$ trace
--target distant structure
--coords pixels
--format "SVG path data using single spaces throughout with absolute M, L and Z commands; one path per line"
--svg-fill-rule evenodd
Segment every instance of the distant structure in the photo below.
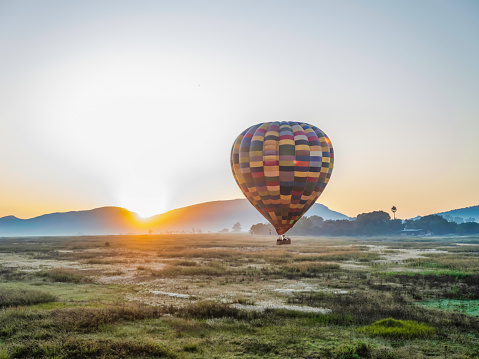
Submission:
M 397 210 L 396 206 L 393 206 L 391 209 L 392 212 L 394 217 L 394 221 L 396 219 L 395 216 L 395 214 Z
M 405 230 L 401 230 L 400 233 L 403 236 L 413 236 L 426 235 L 426 231 L 422 229 L 403 229 Z

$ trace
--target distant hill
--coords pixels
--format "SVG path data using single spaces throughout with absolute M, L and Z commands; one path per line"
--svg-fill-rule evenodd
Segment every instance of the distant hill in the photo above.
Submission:
M 0 218 L 0 236 L 31 236 L 54 235 L 71 235 L 94 234 L 100 235 L 126 233 L 135 229 L 136 214 L 125 209 L 117 207 L 104 207 L 96 209 L 81 211 L 76 211 L 61 213 L 52 213 L 29 219 L 22 219 L 12 216 Z
M 473 206 L 442 212 L 438 213 L 434 213 L 435 215 L 439 215 L 443 217 L 449 221 L 455 221 L 456 223 L 460 223 L 472 221 L 479 223 L 479 205 L 475 205 L 477 206 Z M 416 220 L 421 219 L 421 215 L 410 219 Z
M 231 229 L 236 222 L 240 223 L 243 231 L 248 231 L 251 225 L 258 223 L 265 223 L 268 221 L 245 199 L 231 200 L 208 202 L 173 210 L 157 216 L 155 221 L 156 225 L 155 228 L 169 230 L 175 230 L 196 228 L 205 231 L 217 231 L 224 228 Z M 326 219 L 349 219 L 345 215 L 332 210 L 321 204 L 315 203 L 307 213 L 306 216 L 318 215 Z
M 452 220 L 456 219 L 456 222 L 458 222 L 457 217 L 461 218 L 465 221 L 469 221 L 473 218 L 475 222 L 479 222 L 479 205 L 468 207 L 457 209 L 445 212 L 437 213 L 437 214 L 442 216 L 448 219 Z M 450 216 L 449 218 L 447 217 Z
M 34 236 L 57 235 L 85 235 L 131 234 L 147 233 L 150 229 L 155 233 L 167 231 L 188 231 L 200 229 L 204 232 L 211 231 L 218 231 L 224 228 L 231 229 L 236 222 L 241 223 L 243 232 L 249 230 L 252 224 L 266 222 L 265 218 L 257 212 L 246 199 L 207 202 L 177 209 L 145 219 L 140 219 L 136 213 L 117 207 L 104 207 L 91 210 L 48 214 L 29 219 L 22 219 L 12 216 L 0 217 L 0 236 Z M 321 204 L 314 204 L 312 208 L 308 211 L 307 215 L 318 215 L 326 219 L 347 219 L 348 217 L 338 212 L 333 211 Z

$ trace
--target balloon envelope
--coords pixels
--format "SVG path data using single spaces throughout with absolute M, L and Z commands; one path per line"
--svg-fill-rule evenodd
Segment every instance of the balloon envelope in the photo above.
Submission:
M 249 127 L 238 136 L 233 145 L 231 153 L 231 163 L 233 174 L 238 185 L 246 197 L 253 205 L 274 227 L 279 235 L 286 233 L 316 201 L 326 186 L 330 178 L 334 162 L 333 148 L 331 142 L 324 132 L 314 126 L 299 122 L 266 122 Z

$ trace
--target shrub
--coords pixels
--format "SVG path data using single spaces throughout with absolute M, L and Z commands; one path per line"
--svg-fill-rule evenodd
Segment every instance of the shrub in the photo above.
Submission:
M 290 273 L 307 274 L 313 274 L 326 272 L 335 271 L 340 269 L 340 264 L 334 264 L 315 262 L 301 262 L 299 263 L 295 263 L 288 265 L 284 268 L 285 271 Z
M 309 306 L 325 308 L 331 309 L 333 313 L 349 319 L 353 324 L 364 325 L 369 325 L 375 321 L 390 317 L 406 320 L 414 320 L 420 322 L 424 322 L 442 330 L 448 330 L 452 327 L 456 328 L 461 331 L 475 331 L 479 330 L 479 319 L 461 313 L 449 312 L 439 312 L 435 310 L 413 305 L 411 299 L 396 293 L 391 294 L 382 292 L 369 291 L 368 293 L 357 291 L 338 295 L 324 292 L 294 293 L 288 299 L 288 303 L 293 304 L 304 304 Z
M 22 289 L 15 289 L 0 287 L 0 308 L 8 307 L 13 306 L 21 306 L 38 304 L 43 303 L 52 302 L 57 300 L 56 296 L 49 293 L 38 290 Z
M 177 356 L 172 350 L 154 342 L 142 340 L 114 339 L 95 339 L 91 338 L 85 339 L 73 338 L 69 338 L 63 341 L 59 340 L 46 341 L 46 342 L 31 341 L 13 346 L 11 353 L 11 358 L 44 358 L 48 357 L 77 359 L 93 357 L 91 358 L 119 358 L 144 357 L 145 355 L 149 357 L 176 358 Z
M 46 272 L 41 273 L 40 275 L 51 279 L 56 282 L 81 283 L 88 283 L 92 281 L 89 277 L 74 272 L 70 270 L 60 269 L 53 269 Z
M 371 358 L 372 347 L 369 343 L 361 341 L 348 345 L 339 347 L 339 348 L 336 352 L 334 357 L 337 359 L 348 359 L 367 358 Z
M 257 317 L 261 317 L 263 314 L 255 311 L 247 312 L 247 311 L 232 307 L 227 304 L 214 301 L 203 301 L 199 302 L 193 303 L 185 307 L 177 309 L 174 312 L 180 316 L 187 318 L 205 319 L 218 318 L 250 319 L 253 319 Z
M 221 276 L 227 273 L 224 267 L 216 265 L 212 262 L 210 265 L 196 266 L 182 266 L 166 265 L 163 269 L 159 270 L 154 270 L 150 271 L 152 276 L 167 278 L 171 278 L 179 276 Z
M 406 339 L 427 338 L 432 336 L 436 333 L 434 328 L 425 324 L 414 321 L 397 320 L 392 318 L 388 318 L 376 322 L 368 326 L 359 329 L 359 331 L 363 332 L 371 336 L 380 336 L 395 339 Z
M 171 264 L 177 266 L 187 266 L 185 267 L 197 266 L 198 264 L 197 262 L 189 260 L 174 260 L 176 261 L 172 261 Z
M 195 352 L 199 350 L 198 344 L 196 343 L 186 343 L 188 344 L 184 344 L 183 349 L 184 351 L 189 352 Z

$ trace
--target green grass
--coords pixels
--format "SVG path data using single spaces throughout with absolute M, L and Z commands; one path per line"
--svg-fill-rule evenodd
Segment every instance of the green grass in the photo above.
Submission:
M 298 237 L 290 247 L 276 246 L 273 238 L 215 234 L 185 235 L 94 236 L 55 238 L 2 239 L 0 250 L 8 261 L 0 269 L 0 287 L 7 293 L 42 292 L 54 297 L 55 301 L 8 305 L 0 309 L 0 358 L 117 358 L 149 358 L 160 357 L 183 358 L 355 358 L 388 359 L 432 357 L 443 359 L 447 343 L 447 358 L 479 358 L 479 319 L 472 310 L 479 297 L 479 275 L 476 251 L 456 250 L 446 254 L 427 255 L 423 262 L 375 263 L 383 255 L 394 255 L 392 247 L 407 249 L 457 248 L 457 242 L 478 243 L 479 236 L 467 238 L 360 238 Z M 266 307 L 265 303 L 318 307 L 331 310 L 325 313 Z M 156 290 L 191 295 L 189 299 L 152 294 Z M 36 271 L 25 270 L 51 268 L 56 263 L 64 269 Z M 374 251 L 364 244 L 382 246 L 381 251 Z M 349 261 L 360 262 L 360 266 L 346 266 Z M 66 259 L 74 265 L 66 270 Z M 22 294 L 18 298 L 32 298 Z M 48 260 L 44 268 L 42 259 Z
M 110 339 L 100 339 L 90 338 L 86 339 L 80 338 L 65 338 L 64 340 L 32 341 L 14 345 L 9 352 L 7 358 L 45 358 L 68 359 L 97 358 L 131 358 L 136 357 L 177 358 L 178 356 L 172 349 L 163 344 L 158 343 L 152 340 Z
M 368 325 L 374 322 L 385 318 L 392 317 L 402 320 L 412 320 L 426 323 L 445 332 L 450 330 L 475 331 L 479 331 L 479 321 L 473 320 L 469 317 L 463 314 L 453 312 L 441 313 L 434 309 L 421 307 L 413 305 L 414 301 L 410 297 L 398 294 L 393 295 L 387 292 L 375 291 L 370 290 L 366 292 L 353 292 L 345 294 L 336 294 L 324 292 L 296 293 L 288 298 L 288 302 L 292 304 L 298 304 L 331 309 L 333 314 L 341 325 L 355 324 L 356 325 Z
M 372 358 L 372 344 L 362 341 L 357 341 L 357 342 L 340 346 L 335 352 L 333 357 L 336 359 L 346 359 L 367 358 Z
M 436 329 L 424 323 L 420 323 L 416 321 L 404 320 L 398 320 L 391 318 L 380 320 L 368 326 L 363 327 L 357 330 L 365 333 L 370 336 L 374 337 L 378 336 L 393 339 L 405 339 L 409 340 L 414 339 L 422 339 L 429 338 L 435 335 Z
M 417 272 L 407 271 L 401 271 L 381 272 L 375 273 L 379 276 L 386 277 L 392 277 L 400 275 L 413 276 L 426 276 L 431 275 L 439 277 L 442 276 L 450 276 L 459 279 L 465 278 L 471 276 L 472 274 L 463 271 L 455 270 L 436 270 L 434 271 L 421 271 Z
M 0 338 L 24 338 L 36 339 L 39 334 L 44 333 L 49 337 L 55 337 L 64 333 L 90 333 L 101 331 L 105 326 L 124 321 L 132 321 L 160 317 L 165 311 L 156 307 L 127 305 L 129 306 L 112 306 L 100 308 L 81 307 L 63 308 L 48 310 L 32 310 L 25 307 L 20 307 L 8 309 L 3 311 L 0 316 Z
M 469 315 L 479 317 L 479 300 L 466 300 L 444 299 L 436 299 L 420 302 L 418 304 L 427 308 L 434 308 L 442 310 L 457 311 Z
M 454 255 L 450 254 L 427 254 L 427 258 L 418 258 L 412 259 L 408 261 L 408 266 L 412 267 L 454 270 L 459 271 L 466 271 L 472 273 L 479 273 L 479 261 L 477 255 L 460 253 Z

